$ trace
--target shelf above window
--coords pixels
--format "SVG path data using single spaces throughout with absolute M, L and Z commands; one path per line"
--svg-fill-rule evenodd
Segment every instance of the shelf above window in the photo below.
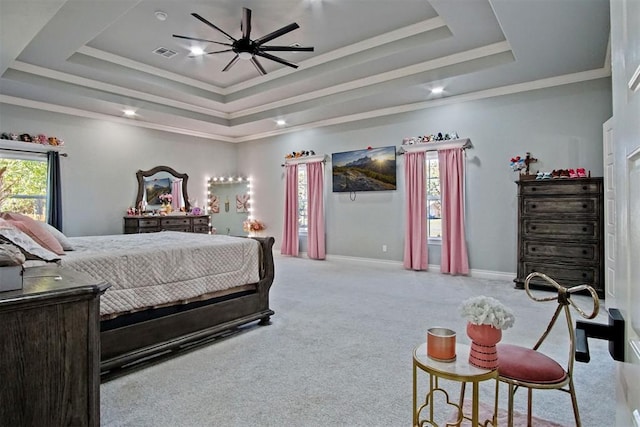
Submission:
M 398 154 L 402 154 L 410 152 L 436 151 L 440 150 L 456 148 L 461 148 L 463 149 L 472 148 L 473 146 L 469 138 L 465 138 L 463 139 L 450 140 L 440 141 L 436 141 L 432 142 L 411 144 L 402 145 L 398 151 Z
M 0 139 L 0 149 L 13 150 L 30 152 L 34 152 L 45 153 L 49 151 L 59 151 L 65 146 L 57 146 L 45 144 L 41 144 L 32 142 L 28 142 L 12 140 Z
M 285 164 L 298 164 L 311 163 L 325 161 L 326 154 L 317 154 L 316 155 L 312 155 L 304 156 L 296 158 L 285 159 Z

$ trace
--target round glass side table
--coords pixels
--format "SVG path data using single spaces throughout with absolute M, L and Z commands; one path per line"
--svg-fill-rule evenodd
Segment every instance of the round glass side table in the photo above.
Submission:
M 457 408 L 458 412 L 457 421 L 449 421 L 447 425 L 460 425 L 464 419 L 471 421 L 472 426 L 497 426 L 498 392 L 498 369 L 490 370 L 478 368 L 468 363 L 468 357 L 471 347 L 465 344 L 456 343 L 456 360 L 451 362 L 437 361 L 427 356 L 427 343 L 422 343 L 415 348 L 413 354 L 413 425 L 422 427 L 424 425 L 437 426 L 434 417 L 435 412 L 434 403 L 434 395 L 442 392 L 450 406 Z M 494 405 L 492 419 L 479 423 L 479 382 L 494 379 L 495 387 Z M 418 368 L 429 375 L 429 391 L 426 395 L 423 403 L 419 407 L 417 402 Z M 449 395 L 445 389 L 441 388 L 439 382 L 442 379 L 461 383 L 460 388 L 460 394 L 458 404 L 450 403 Z M 472 383 L 472 393 L 471 412 L 470 416 L 463 413 L 464 398 L 466 383 Z M 428 419 L 420 420 L 420 414 L 426 409 L 429 415 Z

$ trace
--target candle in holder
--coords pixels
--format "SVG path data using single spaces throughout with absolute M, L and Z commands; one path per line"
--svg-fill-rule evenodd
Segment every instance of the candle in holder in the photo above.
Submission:
M 437 361 L 449 362 L 456 360 L 456 332 L 450 329 L 441 327 L 428 328 L 427 337 L 427 356 Z

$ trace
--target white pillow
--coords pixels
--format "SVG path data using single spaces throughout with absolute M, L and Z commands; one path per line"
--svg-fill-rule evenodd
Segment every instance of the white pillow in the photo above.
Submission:
M 66 251 L 70 251 L 75 250 L 70 240 L 60 231 L 58 229 L 47 223 L 39 221 L 38 224 L 43 226 L 46 230 L 56 238 L 62 247 Z
M 56 254 L 42 247 L 27 234 L 16 228 L 0 228 L 0 238 L 13 244 L 21 249 L 27 259 L 40 259 L 46 261 L 55 261 L 60 260 L 60 257 Z

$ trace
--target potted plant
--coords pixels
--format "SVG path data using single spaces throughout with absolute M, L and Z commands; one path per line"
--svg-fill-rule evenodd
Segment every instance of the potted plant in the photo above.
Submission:
M 478 296 L 467 299 L 463 302 L 460 308 L 461 315 L 467 320 L 467 334 L 470 338 L 472 342 L 469 359 L 469 363 L 477 367 L 485 369 L 496 369 L 498 364 L 496 344 L 502 339 L 502 330 L 512 327 L 515 320 L 513 312 L 498 300 L 494 298 L 485 296 Z

